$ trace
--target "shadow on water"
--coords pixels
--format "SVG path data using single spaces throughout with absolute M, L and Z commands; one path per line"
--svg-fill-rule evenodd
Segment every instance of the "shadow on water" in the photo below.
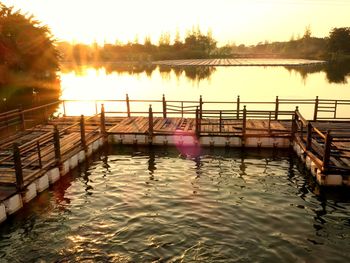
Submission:
M 84 75 L 84 68 L 88 67 L 92 67 L 96 69 L 104 68 L 107 74 L 111 74 L 115 73 L 122 74 L 128 74 L 135 75 L 144 73 L 148 76 L 150 76 L 158 69 L 164 79 L 168 79 L 172 71 L 178 78 L 183 74 L 189 79 L 196 82 L 210 79 L 211 75 L 216 71 L 216 66 L 173 66 L 161 65 L 157 66 L 149 63 L 100 63 L 84 65 L 68 63 L 63 66 L 62 72 L 67 73 L 73 71 L 78 75 Z M 304 66 L 286 66 L 285 70 L 298 72 L 304 80 L 311 74 L 322 72 L 326 73 L 327 81 L 331 83 L 347 84 L 347 79 L 350 75 L 350 60 L 344 60 L 342 61 L 336 61 L 323 64 L 316 64 Z
M 326 73 L 327 81 L 330 83 L 348 84 L 348 79 L 350 76 L 350 60 L 343 60 L 341 61 L 337 61 L 331 62 L 324 64 L 319 64 L 304 66 L 294 66 L 296 67 L 291 66 L 285 67 L 287 70 L 291 71 L 295 71 L 299 73 L 305 81 L 307 79 L 308 75 L 315 73 L 324 72 Z
M 6 85 L 0 86 L 0 112 L 3 112 L 15 109 L 26 109 L 41 105 L 46 104 L 57 101 L 60 95 L 60 87 L 58 81 L 57 81 L 41 86 L 26 86 L 10 85 Z
M 180 66 L 174 67 L 163 65 L 159 66 L 147 63 L 101 63 L 82 65 L 70 63 L 66 63 L 62 69 L 62 73 L 67 73 L 73 71 L 77 75 L 83 75 L 85 74 L 84 70 L 87 68 L 101 69 L 105 69 L 106 74 L 111 74 L 115 73 L 122 74 L 138 75 L 139 74 L 146 73 L 147 76 L 151 76 L 157 69 L 164 79 L 170 78 L 169 77 L 172 72 L 178 77 L 179 77 L 183 74 L 189 79 L 196 82 L 201 82 L 199 81 L 210 79 L 210 77 L 216 70 L 216 68 L 212 66 Z

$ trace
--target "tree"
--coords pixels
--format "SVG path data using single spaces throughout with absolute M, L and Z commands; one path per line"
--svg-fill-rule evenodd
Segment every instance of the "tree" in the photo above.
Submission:
M 56 72 L 59 67 L 58 61 L 59 59 L 59 55 L 54 44 L 54 40 L 48 27 L 43 25 L 32 16 L 24 15 L 19 12 L 21 11 L 14 11 L 12 7 L 7 7 L 0 2 L 0 66 L 5 70 L 11 72 L 23 73 L 35 79 L 56 79 Z
M 330 33 L 328 44 L 328 48 L 330 52 L 350 54 L 350 27 L 345 27 L 341 28 L 334 28 Z
M 309 24 L 305 29 L 303 37 L 303 39 L 310 39 L 311 37 L 311 33 L 312 35 L 311 30 L 311 28 Z

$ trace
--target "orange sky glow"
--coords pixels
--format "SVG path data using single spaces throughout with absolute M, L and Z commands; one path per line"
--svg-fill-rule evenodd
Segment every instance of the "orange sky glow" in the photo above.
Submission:
M 173 38 L 178 30 L 182 38 L 186 35 L 186 31 L 198 25 L 205 34 L 208 29 L 212 30 L 214 38 L 219 41 L 219 46 L 228 43 L 243 44 L 253 44 L 266 41 L 285 41 L 290 39 L 293 34 L 295 38 L 302 35 L 306 27 L 310 26 L 313 36 L 320 37 L 327 36 L 332 28 L 350 26 L 350 1 L 346 0 L 190 0 L 167 0 L 97 0 L 33 0 L 29 1 L 17 0 L 1 0 L 4 4 L 34 15 L 39 20 L 48 25 L 56 38 L 63 41 L 91 43 L 95 41 L 99 43 L 107 42 L 113 43 L 117 40 L 123 42 L 134 41 L 136 35 L 141 43 L 146 36 L 150 36 L 155 44 L 162 33 L 169 32 Z

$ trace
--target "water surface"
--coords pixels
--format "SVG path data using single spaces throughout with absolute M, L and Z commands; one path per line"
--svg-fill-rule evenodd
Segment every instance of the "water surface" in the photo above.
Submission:
M 177 100 L 198 101 L 201 94 L 204 101 L 229 101 L 236 102 L 238 95 L 243 101 L 263 101 L 274 102 L 276 97 L 292 99 L 315 99 L 316 95 L 321 99 L 350 99 L 350 88 L 348 83 L 350 76 L 350 68 L 347 72 L 343 67 L 327 65 L 296 66 L 288 67 L 277 66 L 265 67 L 258 66 L 226 67 L 191 66 L 177 67 L 146 65 L 133 65 L 105 64 L 104 65 L 86 66 L 68 65 L 61 71 L 61 99 L 86 100 L 124 100 L 127 93 L 130 99 L 143 100 L 160 100 L 164 93 L 167 100 Z M 95 110 L 94 102 L 89 104 L 76 104 L 66 108 L 69 113 L 75 115 L 86 114 L 93 114 Z M 301 109 L 308 119 L 312 116 L 313 106 L 301 105 Z M 148 103 L 131 105 L 132 110 L 148 111 Z M 264 108 L 262 105 L 248 105 L 248 109 L 255 110 L 261 109 L 274 110 L 274 104 Z M 296 105 L 281 105 L 280 110 L 294 110 Z M 110 110 L 126 110 L 125 105 L 111 106 Z M 208 109 L 208 104 L 204 104 L 204 109 Z M 216 105 L 216 110 L 224 105 Z M 232 109 L 236 109 L 233 104 Z M 350 109 L 346 109 L 348 114 Z
M 192 155 L 195 151 L 179 151 L 174 148 L 161 149 L 155 148 L 122 148 L 118 146 L 91 161 L 64 178 L 50 190 L 43 193 L 22 211 L 1 226 L 0 235 L 0 262 L 30 262 L 42 260 L 49 262 L 74 262 L 86 260 L 93 262 L 280 262 L 346 262 L 350 255 L 350 197 L 348 192 L 340 190 L 335 191 L 318 188 L 300 166 L 296 159 L 288 152 L 255 151 L 247 153 L 239 150 L 202 150 L 199 155 Z

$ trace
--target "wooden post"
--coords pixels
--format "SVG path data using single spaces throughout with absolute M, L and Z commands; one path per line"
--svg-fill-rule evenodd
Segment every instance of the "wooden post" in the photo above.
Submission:
M 339 101 L 335 100 L 334 109 L 334 119 L 336 119 L 336 115 L 338 102 Z
M 246 105 L 244 105 L 243 112 L 242 128 L 242 132 L 243 138 L 246 134 L 246 116 L 247 114 L 246 109 Z
M 66 114 L 66 110 L 65 101 L 63 101 L 63 115 L 65 118 Z
M 323 168 L 322 166 L 323 173 L 327 173 L 329 169 L 330 160 L 331 152 L 331 147 L 332 141 L 331 132 L 328 130 L 326 134 L 326 136 L 324 148 L 323 164 Z
M 166 105 L 165 95 L 163 94 L 162 98 L 163 112 L 163 118 L 167 118 Z
M 202 105 L 203 107 L 202 95 L 200 95 L 199 104 L 199 115 L 200 121 L 202 118 Z
M 56 164 L 59 164 L 61 160 L 61 156 L 60 143 L 60 138 L 59 131 L 56 124 L 55 126 L 54 124 L 54 134 L 53 132 L 54 146 L 55 156 Z
M 41 151 L 40 144 L 40 143 L 38 139 L 36 143 L 38 156 L 39 167 L 41 170 L 42 166 Z
M 298 111 L 298 107 L 297 105 L 295 112 L 293 116 L 292 123 L 292 137 L 295 137 L 295 135 L 297 132 L 298 128 L 297 123 L 299 118 L 297 113 Z
M 307 128 L 307 133 L 306 148 L 307 150 L 311 150 L 312 148 L 311 149 L 312 145 L 312 132 L 313 128 L 311 123 L 309 122 L 308 121 Z
M 105 118 L 105 113 L 104 104 L 101 104 L 100 122 L 100 131 L 103 137 L 105 138 L 106 136 Z
M 279 98 L 280 97 L 276 96 L 275 109 L 275 120 L 278 120 L 279 106 Z
M 238 94 L 237 99 L 237 109 L 236 116 L 239 121 L 240 115 L 240 97 Z
M 219 124 L 219 131 L 221 134 L 222 130 L 222 111 L 220 111 Z
M 149 108 L 149 137 L 152 138 L 153 134 L 153 115 L 152 106 L 150 103 Z
M 126 102 L 127 112 L 127 116 L 130 117 L 131 116 L 130 109 L 130 103 L 128 94 L 126 94 Z
M 184 108 L 183 101 L 181 101 L 181 116 L 183 119 L 184 111 L 183 113 Z
M 268 128 L 268 133 L 270 136 L 271 132 L 271 110 L 269 113 Z
M 16 187 L 18 191 L 22 191 L 24 187 L 23 174 L 21 159 L 20 151 L 19 147 L 17 143 L 14 143 L 13 146 L 13 154 L 15 166 L 16 183 Z
M 198 139 L 200 136 L 200 122 L 199 113 L 199 109 L 200 108 L 196 107 L 196 117 L 195 115 L 196 119 L 196 133 Z
M 85 151 L 86 149 L 86 143 L 85 128 L 85 122 L 84 115 L 81 115 L 80 122 L 80 126 L 81 142 L 82 146 Z
M 319 104 L 319 100 L 318 96 L 316 96 L 314 108 L 314 113 L 313 120 L 316 121 L 317 121 L 318 108 Z

